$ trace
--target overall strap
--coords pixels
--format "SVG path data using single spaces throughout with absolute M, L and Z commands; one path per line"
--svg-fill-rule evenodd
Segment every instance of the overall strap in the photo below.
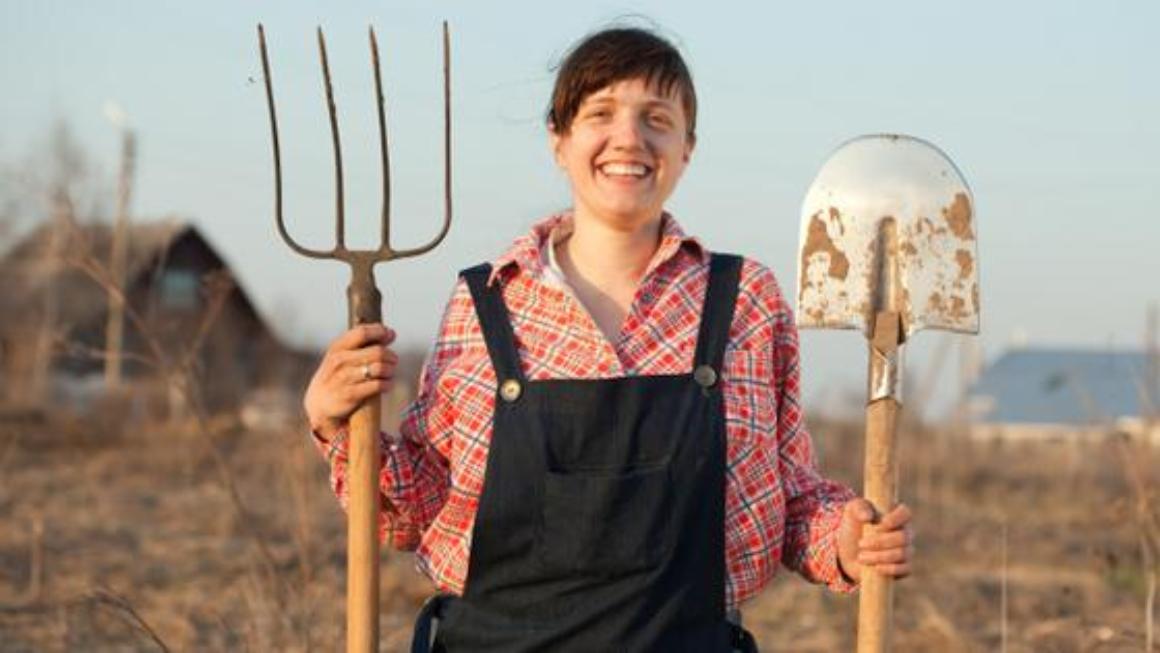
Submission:
M 724 360 L 724 355 L 737 298 L 740 275 L 743 259 L 735 254 L 711 254 L 709 278 L 704 303 L 694 362 L 694 369 L 709 365 L 713 372 L 713 383 L 720 374 Z
M 522 380 L 519 355 L 509 316 L 498 284 L 490 286 L 487 284 L 491 271 L 491 266 L 488 262 L 462 271 L 460 275 L 466 282 L 471 293 L 483 336 L 499 383 L 509 380 Z

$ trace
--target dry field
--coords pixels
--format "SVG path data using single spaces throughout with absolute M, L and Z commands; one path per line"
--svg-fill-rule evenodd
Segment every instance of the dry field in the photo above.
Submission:
M 205 426 L 144 425 L 129 429 L 79 420 L 50 422 L 26 416 L 0 422 L 0 651 L 336 651 L 342 645 L 343 519 L 327 488 L 324 467 L 301 430 L 246 432 L 228 419 Z M 1117 440 L 1082 445 L 971 443 L 935 434 L 905 433 L 903 498 L 916 508 L 919 561 L 916 574 L 896 588 L 896 639 L 898 651 L 999 651 L 1042 651 L 1143 651 L 1145 582 L 1134 493 Z M 783 573 L 744 613 L 765 651 L 851 651 L 856 600 L 831 594 Z M 429 590 L 405 554 L 383 553 L 382 651 L 406 650 L 410 619 Z M 832 476 L 857 485 L 860 438 L 855 427 L 814 424 L 824 466 Z M 1142 473 L 1155 507 L 1160 483 L 1160 452 L 1133 447 L 1128 457 Z

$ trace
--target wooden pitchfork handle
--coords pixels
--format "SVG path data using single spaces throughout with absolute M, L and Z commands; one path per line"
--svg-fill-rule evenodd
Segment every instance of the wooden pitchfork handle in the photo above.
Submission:
M 899 312 L 883 311 L 878 313 L 870 343 L 871 353 L 871 393 L 867 407 L 864 473 L 864 497 L 874 505 L 875 523 L 896 505 L 898 469 L 896 450 L 897 421 L 900 405 L 892 388 L 898 377 L 897 357 L 903 337 Z M 893 579 L 863 565 L 861 572 L 857 646 L 858 653 L 883 653 L 892 649 Z M 877 525 L 867 525 L 866 529 L 877 529 Z M 891 387 L 875 389 L 884 384 Z
M 361 403 L 349 419 L 349 441 L 347 475 L 348 500 L 347 591 L 347 651 L 360 653 L 377 651 L 379 636 L 378 610 L 379 606 L 379 514 L 381 506 L 379 485 L 380 471 L 380 451 L 379 440 L 382 406 L 381 395 L 376 394 Z M 351 326 L 381 322 L 381 297 L 377 288 L 353 282 L 348 290 Z

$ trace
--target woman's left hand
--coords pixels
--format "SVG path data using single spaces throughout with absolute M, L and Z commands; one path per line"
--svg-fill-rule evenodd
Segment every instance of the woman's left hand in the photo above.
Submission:
M 860 581 L 863 568 L 871 567 L 887 577 L 902 578 L 909 575 L 914 552 L 912 532 L 909 525 L 912 517 L 910 509 L 904 504 L 899 504 L 875 523 L 873 505 L 864 498 L 856 498 L 846 503 L 843 509 L 838 535 L 838 556 L 842 572 L 850 579 Z

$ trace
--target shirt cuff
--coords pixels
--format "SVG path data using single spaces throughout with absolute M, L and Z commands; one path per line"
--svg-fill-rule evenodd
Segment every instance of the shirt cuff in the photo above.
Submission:
M 391 543 L 395 549 L 412 549 L 418 544 L 417 533 L 407 507 L 414 505 L 416 452 L 406 440 L 397 439 L 379 432 L 380 472 L 378 485 L 381 497 L 380 526 L 382 541 Z M 329 440 L 312 430 L 310 435 L 317 449 L 326 459 L 331 469 L 332 486 L 344 507 L 348 492 L 345 480 L 349 449 L 349 431 L 343 427 Z
M 810 545 L 812 551 L 806 555 L 818 562 L 817 579 L 826 585 L 828 589 L 836 593 L 849 594 L 857 591 L 860 584 L 845 574 L 840 563 L 838 538 L 841 522 L 841 512 L 840 507 L 845 501 L 835 501 L 834 504 L 838 509 L 831 507 L 816 527 L 820 527 L 820 538 Z
M 835 567 L 837 572 L 834 579 L 826 585 L 828 588 L 837 593 L 848 594 L 853 593 L 858 590 L 860 585 L 859 581 L 850 578 L 845 572 L 840 562 L 836 544 L 834 548 Z

